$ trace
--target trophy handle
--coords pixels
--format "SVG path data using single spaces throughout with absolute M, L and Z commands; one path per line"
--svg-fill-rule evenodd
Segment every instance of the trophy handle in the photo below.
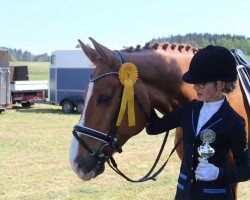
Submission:
M 199 157 L 198 156 L 199 163 L 208 163 L 208 162 L 207 158 Z

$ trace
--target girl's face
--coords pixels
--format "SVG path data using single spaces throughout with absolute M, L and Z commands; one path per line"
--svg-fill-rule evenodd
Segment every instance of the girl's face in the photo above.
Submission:
M 210 102 L 218 100 L 217 97 L 218 95 L 218 98 L 222 97 L 222 91 L 219 95 L 217 90 L 217 86 L 216 82 L 206 82 L 208 83 L 204 83 L 194 84 L 194 89 L 196 90 L 198 98 L 199 101 L 203 101 Z M 216 96 L 216 100 L 215 98 Z

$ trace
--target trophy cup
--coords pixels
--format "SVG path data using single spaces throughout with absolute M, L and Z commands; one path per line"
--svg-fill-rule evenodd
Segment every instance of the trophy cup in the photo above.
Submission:
M 214 155 L 215 151 L 209 144 L 213 142 L 214 141 L 216 136 L 215 132 L 209 129 L 207 129 L 202 132 L 201 131 L 200 137 L 203 143 L 202 145 L 197 148 L 199 149 L 197 149 L 200 156 L 200 157 L 204 159 L 204 162 L 208 163 L 208 161 L 207 159 Z

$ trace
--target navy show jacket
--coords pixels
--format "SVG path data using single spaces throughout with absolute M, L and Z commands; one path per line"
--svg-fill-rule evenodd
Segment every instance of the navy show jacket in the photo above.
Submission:
M 175 199 L 178 200 L 192 200 L 225 199 L 229 200 L 234 199 L 232 188 L 232 183 L 250 180 L 250 161 L 248 152 L 244 119 L 237 113 L 233 109 L 225 98 L 223 103 L 219 109 L 203 126 L 196 137 L 196 132 L 199 115 L 203 102 L 194 100 L 160 118 L 153 112 L 147 125 L 146 129 L 148 134 L 152 135 L 161 133 L 167 130 L 170 130 L 177 127 L 181 127 L 183 131 L 183 144 L 184 152 L 182 160 Z M 215 141 L 209 144 L 215 151 L 215 153 L 212 157 L 208 158 L 209 163 L 213 164 L 219 168 L 219 175 L 216 181 L 195 181 L 195 169 L 197 168 L 199 155 L 197 149 L 202 143 L 200 137 L 200 133 L 206 129 L 212 129 L 216 134 Z M 231 168 L 228 164 L 228 160 L 227 155 L 231 149 L 236 165 L 237 166 Z

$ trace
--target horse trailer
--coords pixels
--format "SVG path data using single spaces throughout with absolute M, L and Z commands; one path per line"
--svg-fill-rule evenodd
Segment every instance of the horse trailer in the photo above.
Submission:
M 75 108 L 78 113 L 82 112 L 84 102 L 83 101 L 83 93 L 89 82 L 89 79 L 93 71 L 94 66 L 90 60 L 89 60 L 81 49 L 76 49 L 72 50 L 56 50 L 51 53 L 50 68 L 50 93 L 49 97 L 51 104 L 63 106 L 62 107 L 63 112 L 67 113 L 71 113 Z
M 10 78 L 9 61 L 9 55 L 7 50 L 0 48 L 0 114 L 3 110 L 4 112 L 6 108 L 11 106 L 10 93 Z
M 27 65 L 23 66 L 10 66 L 10 88 L 11 94 L 12 104 L 20 103 L 23 107 L 30 107 L 36 102 L 44 102 L 48 96 L 48 81 L 46 80 L 41 80 L 31 81 L 29 80 L 28 67 Z

